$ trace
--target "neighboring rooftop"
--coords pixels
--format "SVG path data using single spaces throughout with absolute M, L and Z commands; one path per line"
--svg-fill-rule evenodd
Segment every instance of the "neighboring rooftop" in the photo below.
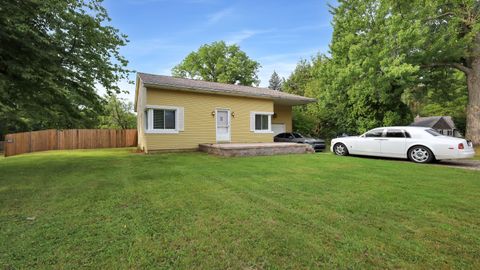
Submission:
M 442 124 L 442 122 L 446 124 L 447 124 L 450 129 L 454 129 L 456 128 L 454 122 L 450 116 L 438 116 L 422 117 L 419 116 L 415 117 L 414 122 L 410 124 L 410 126 L 429 127 L 434 127 L 438 124 Z
M 142 73 L 138 73 L 137 77 L 141 79 L 145 87 L 160 88 L 165 89 L 197 92 L 236 96 L 251 97 L 274 100 L 277 104 L 300 105 L 315 102 L 317 99 L 300 96 L 266 88 L 237 85 L 223 83 L 211 82 L 200 80 L 179 78 L 168 76 Z

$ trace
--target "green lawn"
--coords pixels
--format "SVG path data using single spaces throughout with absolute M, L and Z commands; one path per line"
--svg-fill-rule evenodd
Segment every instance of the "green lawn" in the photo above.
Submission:
M 0 159 L 0 268 L 110 268 L 236 269 L 363 268 L 463 268 L 480 269 L 480 172 L 398 161 L 334 156 L 330 154 L 321 154 L 239 158 L 220 158 L 199 153 L 144 155 L 131 153 L 125 149 L 45 152 Z

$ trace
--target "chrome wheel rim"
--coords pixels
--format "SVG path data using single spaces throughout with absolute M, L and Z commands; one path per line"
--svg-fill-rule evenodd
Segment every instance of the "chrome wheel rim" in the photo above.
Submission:
M 413 160 L 417 162 L 424 162 L 428 160 L 429 158 L 429 154 L 427 150 L 419 147 L 420 148 L 415 148 L 411 151 L 411 155 L 410 155 Z
M 344 155 L 346 150 L 344 146 L 342 145 L 337 145 L 335 148 L 335 153 L 338 155 Z

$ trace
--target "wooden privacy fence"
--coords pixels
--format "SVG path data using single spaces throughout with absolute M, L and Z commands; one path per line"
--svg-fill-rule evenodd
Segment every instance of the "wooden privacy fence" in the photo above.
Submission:
M 132 147 L 137 146 L 137 129 L 118 130 L 114 129 L 80 129 L 58 130 L 49 130 L 37 131 L 9 134 L 5 136 L 4 151 L 5 157 L 12 156 L 24 153 L 51 150 L 78 149 L 109 148 Z

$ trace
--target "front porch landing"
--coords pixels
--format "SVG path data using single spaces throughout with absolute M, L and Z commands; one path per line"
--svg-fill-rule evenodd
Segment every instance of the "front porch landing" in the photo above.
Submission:
M 199 144 L 199 150 L 207 153 L 226 157 L 245 156 L 275 155 L 288 154 L 295 154 L 314 153 L 314 149 L 310 145 L 306 144 L 290 143 L 229 143 L 225 144 Z

